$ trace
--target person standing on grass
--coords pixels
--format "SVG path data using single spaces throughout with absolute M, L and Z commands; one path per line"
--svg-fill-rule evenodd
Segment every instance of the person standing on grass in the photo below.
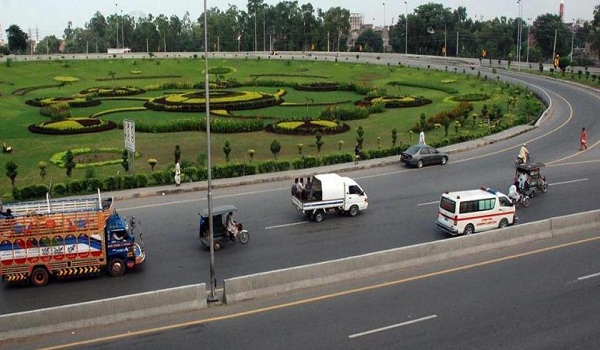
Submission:
M 422 129 L 419 135 L 419 144 L 422 145 L 426 145 L 425 139 L 425 135 L 423 130 Z
M 588 147 L 587 144 L 587 133 L 585 128 L 586 127 L 582 128 L 580 144 L 580 151 L 585 149 L 586 151 Z
M 177 161 L 175 165 L 175 174 L 174 178 L 176 186 L 180 186 L 181 176 L 181 171 L 179 161 Z

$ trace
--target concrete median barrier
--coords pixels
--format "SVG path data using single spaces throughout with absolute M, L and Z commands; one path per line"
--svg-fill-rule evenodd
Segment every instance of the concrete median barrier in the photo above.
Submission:
M 205 284 L 191 285 L 118 297 L 50 308 L 4 315 L 0 316 L 0 339 L 17 338 L 50 333 L 54 332 L 114 323 L 139 318 L 190 310 L 205 308 L 207 304 Z
M 370 275 L 466 255 L 539 240 L 548 239 L 560 234 L 575 233 L 600 227 L 600 211 L 589 212 L 516 225 L 475 235 L 459 237 L 362 255 L 296 267 L 232 278 L 224 280 L 223 300 L 228 304 L 251 299 L 288 292 L 293 290 L 323 285 L 340 281 L 359 278 Z

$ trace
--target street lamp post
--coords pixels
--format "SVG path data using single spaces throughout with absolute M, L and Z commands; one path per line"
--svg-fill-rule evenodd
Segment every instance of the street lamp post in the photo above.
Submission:
M 407 54 L 407 46 L 408 38 L 407 40 L 408 32 L 408 24 L 407 7 L 407 1 L 404 1 L 405 5 L 405 54 Z
M 385 45 L 386 47 L 385 38 L 385 27 L 386 29 L 385 22 L 385 3 L 381 3 L 383 4 L 383 30 L 382 34 L 383 44 L 383 53 L 385 53 Z
M 206 301 L 211 302 L 219 300 L 215 295 L 216 286 L 214 251 L 214 241 L 213 228 L 214 228 L 212 212 L 211 173 L 211 150 L 210 127 L 210 114 L 209 91 L 209 76 L 208 53 L 207 19 L 207 0 L 204 0 L 204 46 L 205 68 L 205 75 L 204 79 L 205 85 L 205 103 L 206 125 L 207 163 L 207 197 L 209 229 L 210 270 L 210 294 Z
M 575 19 L 573 19 L 572 28 L 572 35 L 571 48 L 570 55 L 571 63 L 573 60 L 573 52 L 574 44 L 575 26 Z
M 254 17 L 254 50 L 256 53 L 257 49 L 257 17 L 256 19 L 257 15 L 256 10 L 255 8 Z
M 520 71 L 521 51 L 522 30 L 522 0 L 517 0 L 517 2 L 519 6 L 519 21 L 518 25 L 517 42 L 517 53 L 518 71 Z
M 527 48 L 526 57 L 527 67 L 529 67 L 529 44 L 530 30 L 531 24 L 529 24 L 529 22 L 531 19 L 532 18 L 528 18 L 527 35 Z
M 121 10 L 121 32 L 122 44 L 123 48 L 125 48 L 124 31 L 124 23 L 123 14 L 123 10 Z
M 119 29 L 118 12 L 118 5 L 119 4 L 115 3 L 116 10 L 115 14 L 116 24 L 116 48 L 120 47 L 119 46 L 118 42 L 119 40 Z

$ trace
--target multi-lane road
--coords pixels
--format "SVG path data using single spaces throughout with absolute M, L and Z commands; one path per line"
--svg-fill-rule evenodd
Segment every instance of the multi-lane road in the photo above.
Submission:
M 252 234 L 248 245 L 231 245 L 216 253 L 216 276 L 219 281 L 229 277 L 310 263 L 447 238 L 435 229 L 436 205 L 441 192 L 487 186 L 506 191 L 514 175 L 514 159 L 520 145 L 525 141 L 534 158 L 549 165 L 542 170 L 550 182 L 550 191 L 533 199 L 529 208 L 519 210 L 520 222 L 526 222 L 600 208 L 600 146 L 600 125 L 596 114 L 600 107 L 600 94 L 595 91 L 542 78 L 506 73 L 510 78 L 538 86 L 552 100 L 552 107 L 538 128 L 508 140 L 452 155 L 449 164 L 416 170 L 398 164 L 348 173 L 369 193 L 370 208 L 356 218 L 342 217 L 328 217 L 321 223 L 309 222 L 292 208 L 289 197 L 290 182 L 272 182 L 213 190 L 214 204 L 234 203 L 239 209 L 237 217 Z M 206 193 L 197 192 L 171 196 L 126 200 L 117 203 L 118 210 L 127 216 L 134 215 L 142 221 L 148 260 L 142 271 L 117 278 L 104 277 L 52 283 L 44 288 L 4 288 L 0 293 L 0 314 L 10 313 L 209 281 L 209 256 L 198 240 L 198 211 L 206 206 Z M 589 150 L 579 153 L 579 134 L 583 126 L 589 131 Z

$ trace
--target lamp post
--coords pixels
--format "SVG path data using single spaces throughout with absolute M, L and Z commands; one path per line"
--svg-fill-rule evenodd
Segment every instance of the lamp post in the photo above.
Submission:
M 407 54 L 407 45 L 408 39 L 407 41 L 408 31 L 408 25 L 407 8 L 407 1 L 404 1 L 405 5 L 405 54 Z
M 254 50 L 256 53 L 257 49 L 257 17 L 256 19 L 257 15 L 256 10 L 255 8 L 254 17 Z
M 211 179 L 211 156 L 210 121 L 209 87 L 208 45 L 207 26 L 207 0 L 204 0 L 204 46 L 205 68 L 205 75 L 204 79 L 205 85 L 205 103 L 206 125 L 207 163 L 207 197 L 209 229 L 210 268 L 210 294 L 206 301 L 211 302 L 219 300 L 215 295 L 215 289 L 216 281 L 214 265 L 214 244 L 212 206 Z
M 571 63 L 573 60 L 573 50 L 574 44 L 575 26 L 575 20 L 573 17 L 572 28 L 572 35 L 571 48 L 570 55 Z
M 518 71 L 520 71 L 521 51 L 522 30 L 522 0 L 517 0 L 517 1 L 519 8 L 519 21 L 518 25 L 517 42 L 517 53 Z
M 119 4 L 115 3 L 116 10 L 115 14 L 116 24 L 116 48 L 120 47 L 119 46 L 118 42 L 119 36 L 119 29 L 118 12 L 118 5 Z
M 383 53 L 385 53 L 385 45 L 386 47 L 385 38 L 385 27 L 386 29 L 385 22 L 385 3 L 381 3 L 383 4 L 383 30 L 382 34 L 383 44 Z
M 123 48 L 125 48 L 124 37 L 124 23 L 123 14 L 123 10 L 121 10 L 121 32 L 122 44 Z
M 529 67 L 529 44 L 530 30 L 531 24 L 528 24 L 527 28 L 527 48 L 526 57 L 527 67 Z M 528 18 L 528 23 L 531 19 L 532 18 Z

